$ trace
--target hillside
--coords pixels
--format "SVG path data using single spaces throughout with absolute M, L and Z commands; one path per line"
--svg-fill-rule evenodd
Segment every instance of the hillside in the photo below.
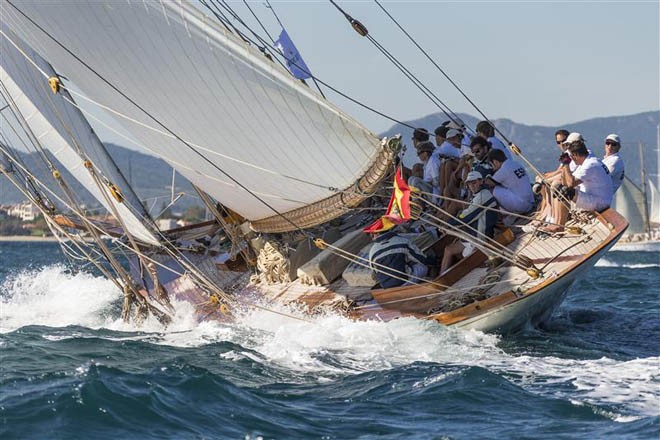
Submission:
M 160 159 L 107 142 L 106 147 L 118 166 L 132 185 L 140 199 L 146 202 L 152 215 L 159 213 L 164 203 L 168 203 L 171 191 L 172 168 Z M 182 192 L 187 193 L 175 204 L 174 211 L 183 211 L 192 204 L 202 205 L 200 201 L 192 196 L 195 192 L 189 182 L 177 174 L 175 181 L 175 193 Z M 28 154 L 23 153 L 20 158 L 29 168 L 33 170 L 38 179 L 55 187 L 51 175 L 34 153 Z M 26 199 L 4 176 L 0 175 L 0 204 L 15 203 Z M 100 205 L 63 167 L 60 167 L 64 181 L 69 182 L 75 194 L 79 195 L 86 205 L 92 208 Z

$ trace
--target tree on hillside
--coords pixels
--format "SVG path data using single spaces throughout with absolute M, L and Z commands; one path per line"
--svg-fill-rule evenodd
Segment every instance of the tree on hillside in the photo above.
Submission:
M 23 228 L 21 218 L 12 216 L 8 216 L 0 221 L 0 235 L 6 236 L 9 235 L 29 235 L 30 231 Z

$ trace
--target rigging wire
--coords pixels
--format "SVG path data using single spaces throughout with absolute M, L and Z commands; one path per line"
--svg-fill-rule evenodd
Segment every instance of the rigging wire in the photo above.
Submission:
M 458 125 L 461 122 L 459 117 L 434 93 L 416 76 L 391 53 L 372 36 L 368 32 L 362 24 L 345 11 L 334 1 L 330 0 L 331 4 L 340 11 L 356 31 L 360 35 L 365 37 L 389 60 L 434 104 L 451 120 Z
M 384 7 L 378 0 L 373 0 L 380 8 L 425 56 L 472 106 L 497 132 L 507 143 L 513 152 L 524 160 L 534 171 L 537 175 L 541 177 L 541 182 L 549 186 L 543 175 L 523 154 L 519 147 L 516 146 L 476 104 L 458 85 L 433 59 Z M 567 205 L 568 201 L 563 195 L 559 195 L 562 204 Z M 329 0 L 334 4 L 336 5 L 333 0 Z
M 352 190 L 340 190 L 293 176 L 276 172 L 271 170 L 209 149 L 194 143 L 190 142 L 188 143 L 201 150 L 241 164 L 247 166 L 275 175 L 291 180 L 336 192 L 348 193 Z M 176 139 L 172 134 L 146 124 L 120 112 L 102 104 L 62 84 L 61 87 L 73 95 L 78 97 L 131 122 L 158 133 L 171 138 Z M 99 123 L 121 137 L 137 145 L 136 141 L 111 127 L 97 117 L 64 96 L 64 99 L 77 108 L 86 115 Z M 39 71 L 46 79 L 50 76 L 45 72 L 8 36 L 0 29 L 0 33 Z M 186 168 L 183 164 L 173 159 L 168 157 L 169 162 L 176 164 L 181 167 Z M 156 152 L 147 146 L 143 147 L 155 154 Z M 203 174 L 205 177 L 214 178 L 211 176 Z M 299 203 L 297 200 L 292 201 Z
M 285 29 L 281 21 L 276 13 L 274 9 L 268 0 L 266 0 L 266 8 L 270 10 L 276 19 L 280 26 L 283 31 Z M 327 99 L 325 95 L 319 85 L 315 77 L 309 73 L 311 78 L 315 85 L 317 89 L 323 98 Z M 271 39 L 274 46 L 276 41 L 268 34 L 264 27 L 264 30 L 268 35 Z M 246 5 L 254 15 L 246 0 L 243 0 Z M 258 23 L 261 25 L 261 22 Z M 256 19 L 256 14 L 255 17 Z M 263 29 L 263 24 L 262 27 Z M 303 81 L 305 80 L 300 80 Z
M 272 42 L 274 43 L 275 41 L 263 24 L 261 21 L 250 6 L 248 2 L 245 0 L 243 0 L 244 5 L 246 6 L 252 15 L 258 23 L 262 29 Z
M 41 26 L 17 7 L 9 0 L 6 2 L 15 9 L 50 39 L 106 84 L 123 97 L 147 116 L 172 135 L 200 158 L 232 181 L 249 194 L 271 210 L 278 216 L 298 230 L 305 234 L 312 236 L 297 225 L 297 224 L 259 196 L 223 169 L 202 154 L 189 143 L 182 138 L 163 123 L 134 100 L 128 96 L 116 86 L 93 68 L 67 47 L 60 42 Z
M 432 58 L 399 23 L 381 4 L 378 0 L 374 0 L 374 1 L 396 25 L 426 57 L 444 76 L 475 109 L 484 119 L 491 123 L 491 124 L 508 144 L 511 145 L 512 143 L 495 125 L 485 114 L 451 78 Z M 335 1 L 329 0 L 333 3 Z
M 390 121 L 408 128 L 413 129 L 416 127 L 393 117 L 368 105 L 361 101 L 341 91 L 337 88 L 319 78 L 318 76 L 314 75 L 310 72 L 306 72 L 316 81 L 338 95 L 361 107 Z M 255 34 L 257 39 L 263 44 L 269 47 L 273 51 L 279 55 L 279 51 L 275 47 L 263 40 L 263 38 Z M 246 41 L 259 48 L 259 45 L 255 41 L 246 36 L 245 35 Z M 304 71 L 306 71 L 303 67 L 292 61 L 292 65 Z M 280 65 L 285 66 L 279 60 Z M 213 2 L 218 0 L 209 0 Z

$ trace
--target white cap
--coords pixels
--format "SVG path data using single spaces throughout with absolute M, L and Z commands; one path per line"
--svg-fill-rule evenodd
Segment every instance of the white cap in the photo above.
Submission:
M 474 181 L 478 179 L 483 179 L 483 177 L 480 172 L 476 171 L 470 171 L 467 176 L 466 179 L 466 183 Z
M 453 128 L 449 130 L 448 129 L 446 136 L 447 140 L 449 138 L 451 138 L 457 135 L 461 135 L 462 133 L 460 130 Z
M 606 142 L 608 140 L 615 142 L 619 145 L 621 145 L 621 143 L 619 135 L 615 134 L 610 134 L 605 138 Z
M 563 143 L 568 144 L 579 141 L 583 141 L 584 143 L 584 139 L 581 134 L 576 132 L 571 132 Z

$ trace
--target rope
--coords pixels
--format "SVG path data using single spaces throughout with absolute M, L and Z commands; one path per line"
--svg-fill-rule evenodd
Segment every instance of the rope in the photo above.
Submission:
M 350 189 L 340 190 L 293 176 L 276 172 L 267 168 L 229 156 L 192 142 L 186 141 L 182 141 L 197 149 L 263 172 L 301 183 L 335 192 L 350 194 L 355 192 Z M 149 130 L 172 139 L 178 139 L 175 135 L 171 133 L 146 124 L 86 96 L 62 84 L 59 87 L 71 94 L 130 122 Z M 86 117 L 90 117 L 114 133 L 136 145 L 140 145 L 133 139 L 109 126 L 94 115 L 82 108 L 71 99 L 63 95 L 62 98 L 82 112 Z M 0 33 L 8 39 L 21 54 L 37 68 L 46 79 L 50 76 L 47 73 L 37 67 L 25 52 L 20 49 L 9 37 L 0 30 Z M 170 157 L 167 157 L 168 161 L 175 164 L 181 168 L 191 169 L 185 165 Z M 158 152 L 148 147 L 143 145 L 145 149 L 159 156 L 164 157 Z M 208 178 L 213 178 L 215 177 L 203 174 Z M 255 191 L 255 195 L 260 193 Z
M 360 31 L 360 35 L 364 36 L 391 62 L 403 73 L 405 77 L 409 79 L 418 89 L 452 121 L 457 124 L 460 119 L 456 117 L 455 113 L 436 95 L 403 64 L 373 37 L 368 33 L 363 35 Z M 333 0 L 329 1 L 342 13 L 349 23 L 353 26 L 357 21 L 336 4 Z
M 411 129 L 414 129 L 415 127 L 380 111 L 340 91 L 340 90 L 307 71 L 292 60 L 291 64 L 310 75 L 310 76 L 314 81 L 319 83 L 326 87 L 340 96 L 365 109 L 386 119 Z M 280 54 L 275 47 L 265 41 L 261 37 L 257 35 L 248 27 L 260 42 L 276 53 Z M 259 48 L 259 45 L 255 41 L 245 36 L 246 41 Z
M 158 119 L 135 101 L 123 92 L 115 85 L 100 74 L 83 60 L 56 39 L 42 27 L 19 9 L 9 0 L 6 2 L 15 9 L 51 40 L 65 51 L 103 82 L 124 98 L 157 124 L 186 146 L 189 150 L 229 179 L 257 200 L 295 228 L 305 233 L 298 225 L 275 208 L 223 169 L 207 158 L 203 155 L 189 143 L 176 134 Z

